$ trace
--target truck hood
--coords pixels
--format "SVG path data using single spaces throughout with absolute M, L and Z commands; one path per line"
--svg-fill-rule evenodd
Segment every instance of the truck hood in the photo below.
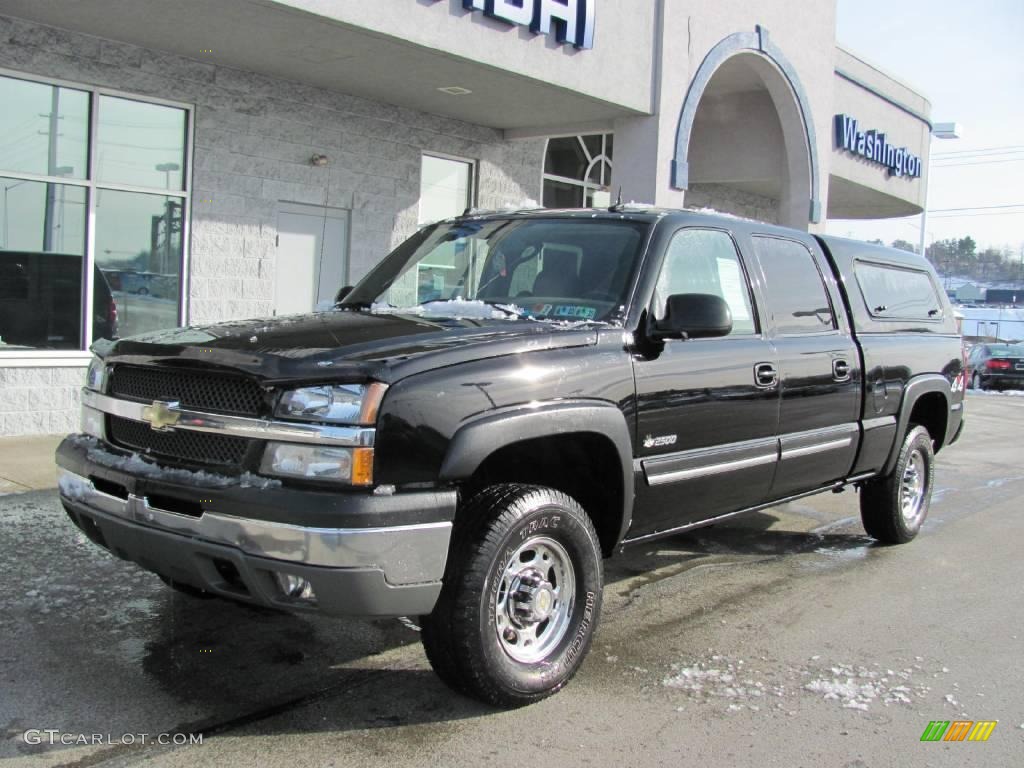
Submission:
M 348 377 L 391 382 L 422 371 L 481 359 L 534 351 L 596 344 L 598 329 L 605 324 L 585 323 L 570 324 L 521 319 L 449 318 L 336 310 L 311 314 L 230 322 L 162 331 L 94 345 L 94 350 L 109 361 L 146 365 L 213 368 L 240 371 L 270 383 Z

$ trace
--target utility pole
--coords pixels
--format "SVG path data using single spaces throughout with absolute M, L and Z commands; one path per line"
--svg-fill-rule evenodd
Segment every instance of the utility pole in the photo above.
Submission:
M 55 175 L 57 166 L 57 144 L 59 125 L 58 121 L 59 101 L 59 87 L 52 86 L 51 109 L 49 115 L 48 148 L 48 159 L 47 176 Z M 47 181 L 44 215 L 43 252 L 52 252 L 54 244 L 54 214 L 56 198 L 56 189 L 53 183 Z

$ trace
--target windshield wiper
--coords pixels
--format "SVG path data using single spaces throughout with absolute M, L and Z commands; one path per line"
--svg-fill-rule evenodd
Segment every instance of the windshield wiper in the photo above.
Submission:
M 512 317 L 518 318 L 529 317 L 526 313 L 526 311 L 514 304 L 502 303 L 485 300 L 478 300 L 484 304 L 495 309 L 502 311 Z

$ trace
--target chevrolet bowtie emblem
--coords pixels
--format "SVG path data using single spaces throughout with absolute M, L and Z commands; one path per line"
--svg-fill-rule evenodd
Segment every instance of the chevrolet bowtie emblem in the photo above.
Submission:
M 179 422 L 180 414 L 175 410 L 180 403 L 155 400 L 150 406 L 144 407 L 142 413 L 142 419 L 149 423 L 152 429 L 158 431 L 168 431 Z

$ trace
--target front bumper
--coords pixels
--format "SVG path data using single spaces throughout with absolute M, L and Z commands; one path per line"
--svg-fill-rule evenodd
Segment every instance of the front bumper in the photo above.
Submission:
M 59 493 L 71 520 L 93 541 L 121 557 L 172 580 L 239 601 L 297 611 L 316 611 L 331 615 L 397 616 L 429 614 L 440 592 L 455 509 L 455 492 L 421 492 L 379 497 L 364 493 L 332 493 L 289 488 L 202 487 L 137 476 L 101 460 L 107 453 L 93 441 L 75 435 L 63 442 L 57 452 Z M 279 587 L 274 573 L 295 575 L 310 581 L 316 601 L 289 599 Z M 296 518 L 315 516 L 317 525 L 286 523 L 290 509 Z M 372 518 L 375 505 L 387 523 Z M 325 518 L 334 518 L 334 524 L 325 525 Z

